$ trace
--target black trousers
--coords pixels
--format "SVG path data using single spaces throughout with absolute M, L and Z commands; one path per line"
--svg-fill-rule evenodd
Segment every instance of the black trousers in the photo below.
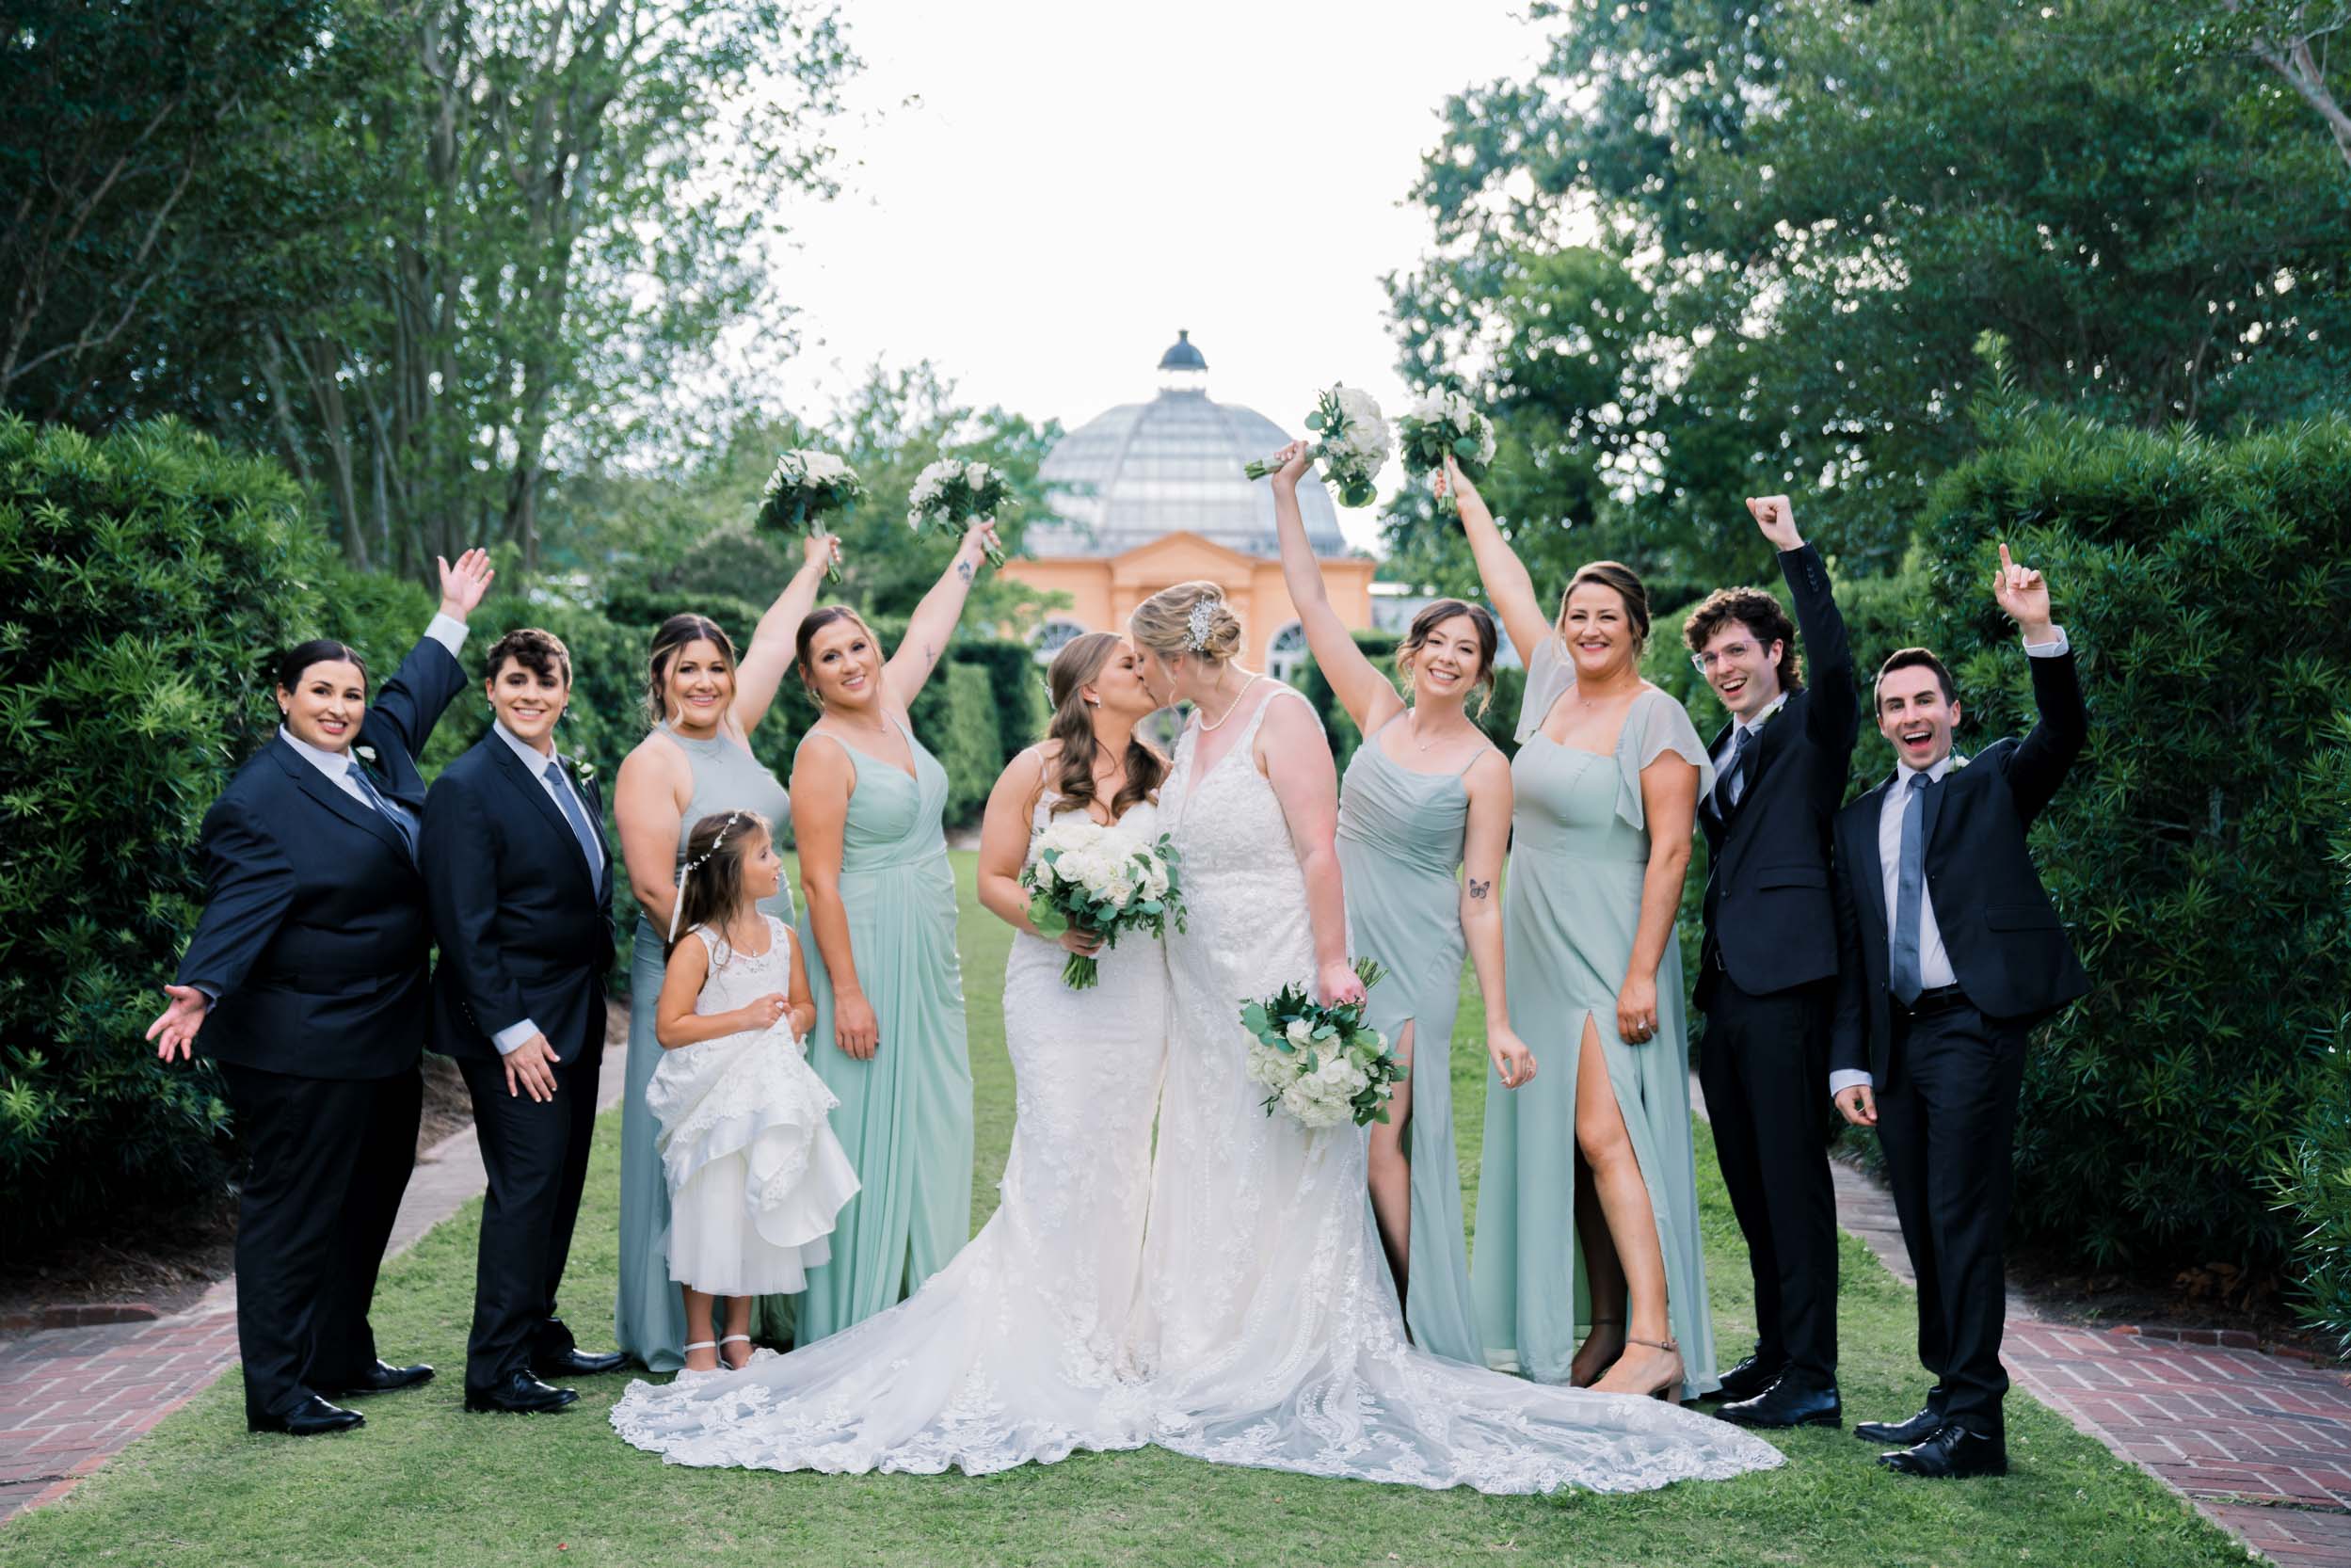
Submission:
M 1760 996 L 1743 991 L 1719 971 L 1712 978 L 1701 1047 L 1700 1076 L 1722 1174 L 1749 1253 L 1758 1323 L 1757 1355 L 1823 1386 L 1834 1383 L 1837 1358 L 1838 1246 L 1834 1193 L 1827 1154 L 1829 1124 L 1828 1044 L 1833 981 Z
M 546 1102 L 509 1093 L 502 1062 L 461 1057 L 458 1064 L 469 1088 L 488 1180 L 477 1257 L 475 1309 L 468 1343 L 467 1388 L 482 1391 L 530 1367 L 533 1356 L 572 1348 L 572 1336 L 557 1317 L 556 1301 L 586 1176 L 600 1065 L 600 1052 L 576 1064 L 554 1066 L 554 1096 Z
M 349 1080 L 301 1078 L 218 1062 L 246 1155 L 235 1250 L 238 1327 L 248 1423 L 261 1424 L 282 1416 L 319 1390 L 350 1384 L 377 1358 L 368 1314 L 381 1260 L 412 1168 L 421 1115 L 422 1078 L 417 1067 L 389 1079 Z
M 2026 1031 L 1991 1018 L 1963 1002 L 1910 1017 L 1896 1010 L 1888 1082 L 1877 1090 L 1878 1128 L 1904 1240 L 1918 1284 L 1919 1359 L 1938 1380 L 1947 1420 L 1986 1435 L 2003 1433 L 2002 1400 L 2009 1382 L 2000 1361 L 2006 1305 L 2004 1248 L 2012 1191 L 2012 1144 L 2026 1049 Z

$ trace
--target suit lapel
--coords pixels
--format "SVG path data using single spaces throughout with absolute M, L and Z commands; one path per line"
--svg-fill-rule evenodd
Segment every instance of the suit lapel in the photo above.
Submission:
M 1956 766 L 1946 772 L 1943 778 L 1926 791 L 1922 808 L 1922 855 L 1932 855 L 1938 822 L 1943 801 L 1959 770 Z
M 408 843 L 396 828 L 378 812 L 344 792 L 318 769 L 281 740 L 273 738 L 268 746 L 269 753 L 300 791 L 333 814 L 375 836 L 411 864 L 414 857 Z
M 600 878 L 590 872 L 569 823 L 548 792 L 542 777 L 535 776 L 495 729 L 481 743 L 494 749 L 492 754 L 509 781 L 559 839 L 566 858 L 578 873 L 591 880 L 591 890 L 600 896 Z M 607 866 L 611 863 L 608 851 L 603 857 Z
M 1793 720 L 1800 718 L 1796 709 L 1804 693 L 1790 693 L 1781 706 L 1762 727 L 1751 748 L 1746 786 L 1741 797 L 1742 805 L 1754 794 L 1766 772 L 1783 751 L 1785 739 Z
M 1879 831 L 1886 793 L 1893 784 L 1889 778 L 1862 797 L 1869 808 L 1854 823 L 1854 829 L 1861 839 L 1859 863 L 1866 867 L 1868 873 L 1865 880 L 1872 905 L 1876 909 L 1882 938 L 1890 944 L 1892 929 L 1890 915 L 1885 899 L 1883 877 L 1885 868 L 1880 847 Z

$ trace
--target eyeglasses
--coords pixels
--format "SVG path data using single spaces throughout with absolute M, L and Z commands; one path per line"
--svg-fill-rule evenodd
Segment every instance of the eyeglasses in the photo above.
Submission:
M 1742 642 L 1722 645 L 1721 648 L 1690 655 L 1690 664 L 1701 675 L 1709 675 L 1723 662 L 1735 664 L 1744 662 L 1758 652 L 1755 645 Z

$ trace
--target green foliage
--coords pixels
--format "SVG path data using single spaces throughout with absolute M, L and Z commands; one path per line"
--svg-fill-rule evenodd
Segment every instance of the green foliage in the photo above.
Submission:
M 2305 1227 L 2271 1208 L 2267 1179 L 2290 1155 L 2351 984 L 2351 912 L 2344 898 L 2345 738 L 2340 716 L 2351 669 L 2341 629 L 2351 616 L 2351 421 L 2343 418 L 2224 442 L 2186 434 L 2145 434 L 2050 416 L 2013 416 L 2003 439 L 1939 486 L 1923 536 L 1928 641 L 1953 668 L 1963 708 L 1962 750 L 2032 723 L 2028 664 L 1988 592 L 1998 540 L 2046 573 L 2082 663 L 2093 714 L 2088 751 L 2032 836 L 2035 855 L 2095 987 L 2038 1034 L 2029 1062 L 2017 1152 L 2019 1229 L 2055 1236 L 2092 1258 L 2230 1259 L 2275 1268 Z
M 1335 692 L 1316 661 L 1309 656 L 1296 683 L 1311 702 L 1323 726 L 1339 773 L 1343 775 L 1363 737 L 1346 709 L 1337 701 Z M 1395 681 L 1394 657 L 1400 639 L 1396 632 L 1369 628 L 1351 632 L 1356 645 L 1376 667 Z
M 1 415 L 0 422 L 0 1186 L 40 1201 L 10 1204 L 0 1220 L 0 1245 L 14 1246 L 85 1223 L 127 1195 L 185 1191 L 216 1176 L 227 1112 L 209 1065 L 164 1067 L 142 1040 L 204 894 L 195 846 L 202 816 L 240 760 L 271 730 L 265 654 L 319 632 L 316 584 L 325 562 L 295 486 L 274 464 L 238 456 L 168 421 L 132 427 L 101 440 Z
M 998 771 L 1021 750 L 1042 738 L 1049 716 L 1049 700 L 1033 649 L 1023 643 L 1008 639 L 959 638 L 950 645 L 949 658 L 956 664 L 973 665 L 985 673 L 1000 742 Z
M 2351 1014 L 2338 1019 L 2321 1059 L 2304 1080 L 2311 1097 L 2289 1145 L 2277 1152 L 2272 1169 L 2280 1212 L 2294 1235 L 2296 1282 L 2295 1302 L 2306 1321 L 2330 1337 L 2339 1354 L 2351 1358 L 2351 1051 L 2344 1048 L 2351 1036 Z
M 977 664 L 950 660 L 942 663 L 916 703 L 912 715 L 918 731 L 944 767 L 951 782 L 945 820 L 952 826 L 976 823 L 1005 760 L 988 670 Z

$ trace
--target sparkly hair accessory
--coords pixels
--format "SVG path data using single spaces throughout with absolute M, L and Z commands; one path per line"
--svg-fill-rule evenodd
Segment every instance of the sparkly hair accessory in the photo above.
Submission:
M 692 872 L 702 866 L 723 847 L 727 835 L 743 816 L 742 810 L 731 810 L 707 854 L 687 863 L 680 872 L 677 882 L 678 896 L 674 904 L 667 939 L 674 944 L 677 939 L 679 920 L 681 914 L 686 883 Z
M 1186 648 L 1193 652 L 1205 649 L 1213 632 L 1216 613 L 1222 602 L 1220 598 L 1205 595 L 1197 599 L 1188 616 Z

